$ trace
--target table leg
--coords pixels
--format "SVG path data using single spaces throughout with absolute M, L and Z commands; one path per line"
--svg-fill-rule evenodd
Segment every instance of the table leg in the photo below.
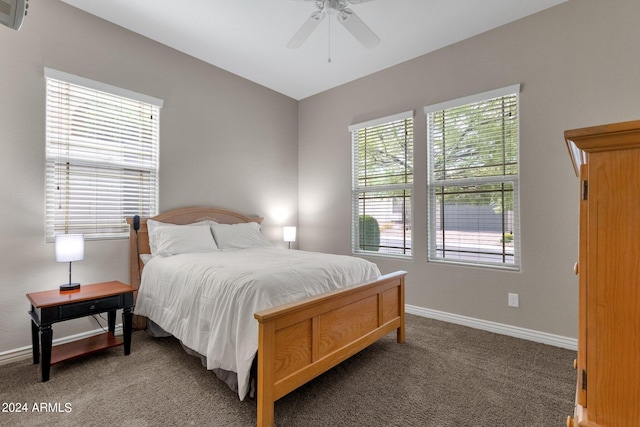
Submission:
M 42 382 L 45 382 L 49 380 L 50 372 L 51 361 L 52 339 L 52 330 L 51 325 L 40 325 L 40 330 L 42 353 Z
M 110 310 L 112 311 L 108 311 L 108 331 L 112 334 L 110 335 L 115 335 L 115 329 L 116 311 L 114 310 Z
M 40 361 L 39 328 L 37 324 L 32 320 L 31 322 L 32 342 L 33 364 L 38 364 Z
M 131 308 L 124 308 L 122 313 L 123 319 L 123 327 L 124 349 L 125 355 L 129 355 L 131 347 L 132 322 L 132 315 Z

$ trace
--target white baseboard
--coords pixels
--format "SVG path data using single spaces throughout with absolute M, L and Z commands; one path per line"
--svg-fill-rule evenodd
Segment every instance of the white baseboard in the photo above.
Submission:
M 405 309 L 406 313 L 434 319 L 500 334 L 528 340 L 576 351 L 577 349 L 577 339 L 537 331 L 504 324 L 459 315 L 410 305 L 405 305 Z
M 32 345 L 21 347 L 21 348 L 0 352 L 0 366 L 6 364 L 32 357 Z M 105 331 L 101 329 L 96 329 L 91 331 L 60 338 L 53 340 L 53 345 L 63 344 L 103 333 Z M 115 335 L 122 335 L 122 324 L 117 324 L 115 330 Z

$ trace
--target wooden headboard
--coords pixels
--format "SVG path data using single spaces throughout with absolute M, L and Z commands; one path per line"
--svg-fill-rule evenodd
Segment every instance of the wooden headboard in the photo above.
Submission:
M 222 224 L 231 224 L 251 222 L 262 223 L 263 217 L 249 217 L 233 211 L 212 207 L 186 207 L 168 211 L 151 218 L 140 218 L 140 226 L 137 232 L 133 229 L 133 217 L 126 218 L 127 222 L 130 226 L 130 252 L 129 256 L 130 266 L 130 286 L 137 290 L 139 286 L 143 264 L 139 255 L 150 253 L 147 220 L 150 219 L 161 222 L 181 225 L 188 224 L 205 220 L 212 220 Z

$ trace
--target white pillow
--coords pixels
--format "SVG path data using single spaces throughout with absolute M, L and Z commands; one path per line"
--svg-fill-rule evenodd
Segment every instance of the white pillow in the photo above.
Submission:
M 273 246 L 271 242 L 264 237 L 260 231 L 260 225 L 254 221 L 249 223 L 227 224 L 220 224 L 216 223 L 211 225 L 216 243 L 220 249 L 240 249 L 256 247 L 269 247 Z
M 157 230 L 159 226 L 163 225 L 172 225 L 163 223 L 153 220 L 149 219 L 147 222 L 148 237 L 150 249 L 151 254 L 153 255 L 157 252 L 156 238 Z
M 176 227 L 193 226 L 217 224 L 212 220 L 205 220 L 194 223 L 183 225 L 178 225 L 169 223 L 165 223 L 149 219 L 147 222 L 148 238 L 151 255 L 156 255 L 157 251 L 157 247 L 156 238 L 158 229 L 164 227 Z
M 200 225 L 167 226 L 158 227 L 156 231 L 156 255 L 168 256 L 186 253 L 197 253 L 218 251 L 218 248 L 212 236 L 210 226 L 205 224 Z

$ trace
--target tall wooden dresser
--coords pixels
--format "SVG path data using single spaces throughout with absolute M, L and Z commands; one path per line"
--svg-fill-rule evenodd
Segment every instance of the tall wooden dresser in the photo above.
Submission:
M 576 172 L 580 178 L 580 220 L 579 259 L 576 271 L 579 275 L 579 317 L 576 406 L 574 416 L 567 419 L 567 425 L 575 427 L 640 427 L 640 120 L 565 131 L 565 138 Z

